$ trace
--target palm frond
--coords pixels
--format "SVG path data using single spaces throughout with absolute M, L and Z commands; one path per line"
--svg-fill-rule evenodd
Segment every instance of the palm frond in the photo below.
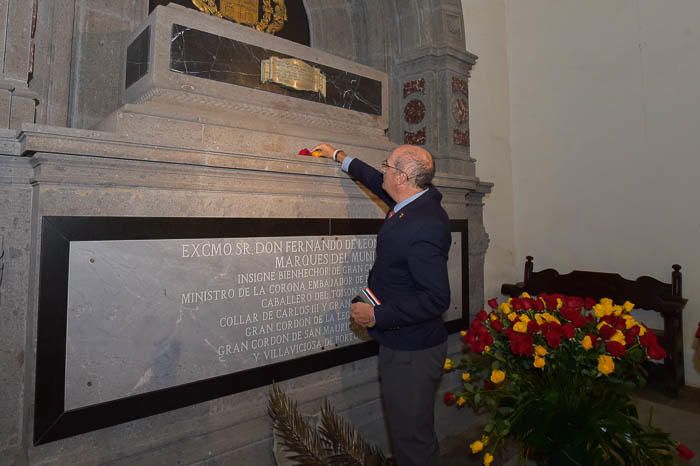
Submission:
M 284 446 L 295 454 L 289 458 L 301 466 L 326 466 L 331 464 L 328 460 L 328 456 L 322 440 L 316 429 L 309 426 L 297 409 L 296 402 L 288 398 L 277 385 L 273 384 L 272 389 L 269 394 L 268 414 L 273 419 L 273 428 L 278 432 Z
M 336 466 L 362 466 L 374 464 L 383 465 L 386 461 L 384 456 L 378 448 L 366 442 L 352 424 L 335 413 L 329 402 L 325 400 L 322 407 L 320 433 L 326 440 L 330 447 L 332 454 L 329 458 L 329 464 Z

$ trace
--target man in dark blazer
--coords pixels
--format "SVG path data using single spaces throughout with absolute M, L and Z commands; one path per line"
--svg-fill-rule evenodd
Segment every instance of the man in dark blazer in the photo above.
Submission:
M 375 262 L 369 274 L 368 285 L 381 302 L 377 307 L 360 302 L 351 305 L 351 317 L 360 325 L 368 327 L 370 335 L 380 344 L 379 369 L 383 401 L 394 455 L 399 466 L 422 466 L 439 464 L 439 449 L 434 427 L 434 411 L 435 397 L 446 353 L 447 332 L 441 316 L 449 308 L 450 298 L 447 263 L 451 239 L 449 219 L 441 204 L 442 195 L 431 183 L 436 170 L 431 154 L 423 148 L 407 145 L 397 147 L 383 163 L 381 172 L 327 144 L 320 144 L 313 149 L 322 156 L 342 164 L 344 170 L 367 187 L 387 204 L 390 210 L 378 234 Z

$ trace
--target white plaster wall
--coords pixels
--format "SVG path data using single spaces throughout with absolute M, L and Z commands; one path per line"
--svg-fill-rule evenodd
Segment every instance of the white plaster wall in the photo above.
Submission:
M 508 67 L 506 56 L 505 6 L 503 0 L 462 0 L 467 49 L 479 57 L 471 73 L 469 88 L 471 156 L 477 160 L 476 167 L 478 176 L 495 184 L 493 191 L 485 197 L 484 224 L 491 241 L 485 259 L 485 299 L 499 296 L 501 283 L 511 282 L 522 273 L 514 248 L 513 182 L 511 169 L 510 126 L 508 77 Z
M 496 11 L 499 7 L 486 0 L 463 0 L 467 30 L 467 48 L 481 57 L 472 73 L 471 100 L 472 155 L 479 160 L 478 176 L 497 182 L 492 197 L 486 200 L 485 221 L 493 244 L 487 255 L 486 291 L 494 290 L 513 263 L 504 252 L 510 248 L 508 219 L 497 218 L 513 212 L 514 247 L 517 272 L 511 279 L 520 279 L 525 254 L 534 255 L 536 269 L 554 267 L 566 272 L 572 268 L 618 272 L 630 279 L 642 274 L 670 282 L 671 263 L 683 265 L 685 295 L 689 300 L 684 319 L 686 384 L 700 387 L 700 361 L 693 337 L 700 314 L 700 94 L 700 2 L 689 0 L 662 2 L 654 0 L 528 0 L 504 0 L 505 40 L 498 31 L 504 29 Z M 482 66 L 491 52 L 504 65 L 490 69 L 492 73 L 507 73 L 507 78 L 490 75 Z M 496 155 L 495 135 L 503 135 L 511 150 Z M 508 106 L 500 108 L 503 90 L 494 86 L 497 81 L 507 81 Z M 498 196 L 512 190 L 512 202 Z M 512 186 L 507 186 L 506 172 L 512 175 Z M 507 60 L 500 57 L 504 42 Z

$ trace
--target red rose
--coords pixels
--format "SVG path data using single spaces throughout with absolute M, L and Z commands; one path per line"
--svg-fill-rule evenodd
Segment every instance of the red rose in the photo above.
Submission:
M 615 333 L 615 329 L 609 325 L 608 326 L 607 324 L 602 326 L 599 330 L 599 332 L 602 338 L 607 339 L 611 338 Z
M 539 323 L 538 325 L 536 321 L 530 320 L 527 325 L 527 332 L 528 334 L 532 334 L 538 332 L 540 329 Z
M 536 311 L 540 312 L 545 310 L 545 303 L 542 299 L 538 298 L 539 299 L 535 299 L 533 303 L 533 309 Z
M 472 321 L 470 328 L 471 331 L 476 332 L 480 331 L 483 327 L 483 324 L 481 320 L 476 319 Z
M 584 298 L 583 307 L 586 309 L 592 309 L 595 304 L 597 304 L 597 301 L 594 299 L 589 297 L 585 297 L 587 298 Z
M 646 328 L 646 333 L 642 336 L 639 339 L 641 345 L 648 348 L 648 347 L 653 346 L 658 344 L 657 339 L 655 334 L 647 329 Z
M 647 348 L 647 355 L 648 355 L 650 359 L 658 360 L 662 360 L 666 357 L 666 353 L 664 349 L 659 345 L 655 344 L 648 347 Z
M 680 456 L 685 459 L 692 459 L 695 455 L 695 453 L 686 446 L 683 444 L 679 443 L 676 447 L 677 450 Z
M 561 334 L 558 332 L 549 332 L 546 336 L 547 344 L 554 349 L 558 348 L 558 347 L 561 343 Z
M 611 356 L 616 357 L 622 357 L 626 351 L 624 346 L 618 342 L 614 341 L 610 341 L 605 343 L 606 350 Z
M 299 151 L 298 155 L 306 156 L 310 156 L 311 154 L 311 152 L 306 148 L 304 148 Z
M 480 321 L 486 321 L 486 320 L 488 316 L 485 310 L 481 309 L 476 315 L 475 318 Z
M 491 309 L 497 309 L 498 305 L 498 301 L 496 298 L 492 298 L 487 301 L 487 302 Z
M 450 406 L 454 404 L 456 400 L 456 396 L 451 392 L 446 392 L 444 395 L 443 399 L 444 403 L 448 406 Z
M 510 304 L 513 310 L 522 310 L 521 298 L 512 298 Z
M 522 309 L 527 311 L 528 310 L 532 309 L 532 303 L 530 299 L 524 298 L 520 300 L 520 301 Z
M 496 331 L 500 333 L 503 329 L 503 325 L 500 320 L 491 320 L 490 323 L 491 328 Z
M 515 331 L 510 338 L 510 344 L 511 352 L 516 355 L 527 356 L 531 356 L 534 352 L 534 343 L 533 339 L 531 335 L 516 333 Z
M 628 345 L 632 345 L 639 334 L 640 330 L 639 326 L 635 325 L 629 329 L 625 332 L 624 332 L 626 344 Z
M 571 309 L 578 310 L 583 306 L 583 298 L 576 296 L 569 296 L 564 299 L 564 307 Z
M 575 335 L 575 329 L 574 325 L 570 323 L 566 323 L 561 326 L 561 329 L 564 337 L 568 339 L 573 338 Z
M 545 303 L 546 309 L 551 310 L 552 310 L 556 309 L 557 305 L 557 298 L 552 295 L 544 295 L 543 299 Z

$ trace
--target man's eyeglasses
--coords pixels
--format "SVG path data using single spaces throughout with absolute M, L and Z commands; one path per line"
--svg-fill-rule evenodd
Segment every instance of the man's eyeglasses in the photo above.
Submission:
M 387 169 L 391 168 L 396 170 L 404 174 L 409 178 L 410 178 L 409 174 L 395 166 L 389 164 L 387 160 L 385 159 L 381 164 L 381 168 L 383 173 L 386 173 Z

